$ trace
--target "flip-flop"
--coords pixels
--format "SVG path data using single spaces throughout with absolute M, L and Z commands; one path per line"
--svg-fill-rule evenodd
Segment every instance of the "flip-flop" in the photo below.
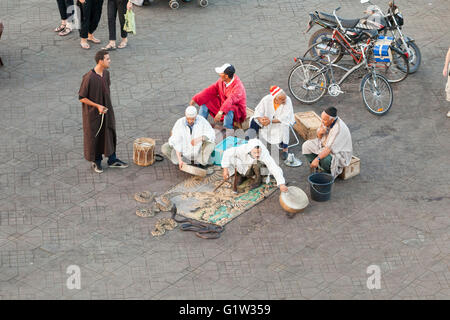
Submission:
M 108 45 L 102 48 L 102 50 L 110 51 L 115 50 L 116 50 L 116 46 L 111 46 L 113 45 L 109 44 Z
M 96 44 L 102 43 L 101 42 L 101 40 L 97 39 L 94 37 L 91 39 L 88 38 L 87 40 L 92 42 Z
M 121 42 L 118 46 L 117 48 L 120 49 L 126 48 L 127 46 L 127 42 Z
M 66 27 L 66 25 L 61 24 L 60 26 L 54 29 L 54 32 L 59 32 L 63 31 Z
M 80 43 L 80 44 L 82 48 L 83 49 L 87 50 L 90 49 L 90 45 L 87 43 Z
M 72 31 L 72 29 L 67 27 L 65 29 L 58 33 L 60 37 L 61 36 L 65 36 L 71 33 Z

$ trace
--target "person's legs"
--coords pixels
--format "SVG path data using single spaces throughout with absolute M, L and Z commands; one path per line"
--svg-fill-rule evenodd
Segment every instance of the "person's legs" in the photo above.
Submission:
M 57 0 L 57 3 L 60 14 L 61 19 L 63 23 L 61 24 L 65 24 L 66 21 L 68 17 L 67 16 L 67 11 L 66 0 Z
M 450 75 L 449 73 L 448 80 L 446 86 L 446 99 L 449 103 L 450 101 Z M 448 111 L 447 116 L 449 119 L 450 117 L 450 111 Z
M 97 173 L 102 173 L 103 171 L 103 169 L 101 163 L 103 158 L 101 153 L 97 153 L 96 151 L 95 158 L 95 159 L 92 164 L 92 169 Z
M 259 132 L 259 131 L 261 128 L 261 126 L 254 120 L 256 119 L 252 119 L 250 123 L 249 129 L 245 132 L 245 138 L 246 140 L 255 138 Z
M 283 151 L 287 152 L 288 151 L 288 147 L 290 136 L 290 126 L 286 125 L 283 125 L 282 129 L 283 131 L 283 137 L 282 142 L 279 146 L 283 148 Z
M 199 115 L 200 115 L 206 119 L 208 119 L 209 113 L 209 111 L 206 105 L 205 104 L 201 106 L 200 105 L 199 111 Z
M 72 25 L 74 17 L 75 10 L 74 5 L 74 0 L 65 0 L 66 7 L 66 11 L 67 23 L 72 29 Z
M 304 155 L 310 164 L 317 156 L 317 154 L 311 153 L 309 154 L 304 154 Z
M 315 153 L 313 154 L 319 154 L 321 150 L 320 143 L 319 139 L 314 139 L 305 141 L 302 145 L 302 153 L 303 155 Z
M 83 49 L 89 49 L 90 47 L 87 41 L 89 28 L 91 12 L 92 8 L 92 0 L 87 0 L 83 3 L 78 3 L 80 10 L 81 15 L 80 18 L 80 30 L 79 30 L 81 41 L 81 45 Z
M 109 37 L 110 43 L 116 41 L 116 27 L 115 22 L 116 24 L 117 8 L 117 0 L 108 0 L 107 5 L 107 13 L 108 21 Z
M 332 171 L 330 170 L 331 166 L 332 157 L 333 156 L 329 155 L 323 159 L 322 158 L 319 162 L 320 169 L 321 168 L 327 172 L 329 173 Z M 311 154 L 304 154 L 310 164 L 318 155 L 313 153 L 309 153 Z
M 230 110 L 225 116 L 224 119 L 224 127 L 227 129 L 233 129 L 234 112 Z
M 257 161 L 257 163 L 252 165 L 252 168 L 254 176 L 251 179 L 251 189 L 257 188 L 258 187 L 262 184 L 261 167 L 261 162 L 259 161 Z
M 97 28 L 101 18 L 102 12 L 103 0 L 86 0 L 86 2 L 90 1 L 92 6 L 92 8 L 90 17 L 89 30 L 88 28 L 89 33 L 93 38 L 93 34 Z
M 108 157 L 108 161 L 107 162 L 109 167 L 114 168 L 127 168 L 128 166 L 128 164 L 122 161 L 116 157 L 116 152 L 114 152 Z
M 281 155 L 282 160 L 286 160 L 288 156 L 288 144 L 287 144 L 283 142 L 282 141 L 279 145 L 279 146 L 282 150 L 282 157 Z
M 175 151 L 173 147 L 170 146 L 168 142 L 164 144 L 163 144 L 161 148 L 161 151 L 166 158 L 170 160 L 173 164 L 178 165 L 178 160 L 175 153 L 175 157 L 174 155 Z
M 333 156 L 329 155 L 323 159 L 321 159 L 319 163 L 321 168 L 325 170 L 328 174 L 329 173 L 331 172 L 330 168 L 331 168 L 332 157 Z
M 95 155 L 95 162 L 98 164 L 100 164 L 103 159 L 103 155 L 100 153 L 99 153 Z
M 240 193 L 244 191 L 249 186 L 251 190 L 260 186 L 262 182 L 261 169 L 261 164 L 258 160 L 258 162 L 250 166 L 250 167 L 244 175 L 242 175 L 238 173 L 237 190 Z
M 125 15 L 127 11 L 127 4 L 128 0 L 118 0 L 118 9 L 119 19 L 121 34 L 122 42 L 127 41 L 127 37 L 128 33 L 124 30 L 125 22 Z
M 58 36 L 65 36 L 71 33 L 73 27 L 72 27 L 74 15 L 74 11 L 73 0 L 57 0 L 60 13 L 62 21 L 60 26 L 53 31 L 58 32 Z
M 113 163 L 117 160 L 116 154 L 115 152 L 111 154 L 108 158 L 108 164 L 112 164 Z

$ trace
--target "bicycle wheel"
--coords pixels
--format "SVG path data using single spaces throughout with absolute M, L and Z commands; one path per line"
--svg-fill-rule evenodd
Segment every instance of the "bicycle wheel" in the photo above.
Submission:
M 340 61 L 344 55 L 344 51 L 340 43 L 333 40 L 324 40 L 319 42 L 313 43 L 307 50 L 303 56 L 304 58 L 309 53 L 312 58 L 321 57 L 322 63 L 328 63 L 328 59 L 322 57 L 329 55 L 330 57 L 331 63 L 336 63 Z
M 361 82 L 361 90 L 363 101 L 367 109 L 373 114 L 380 116 L 385 115 L 390 109 L 393 103 L 393 91 L 391 86 L 388 80 L 383 76 L 372 72 L 365 75 Z
M 375 67 L 376 73 L 383 76 L 391 83 L 397 83 L 402 81 L 407 78 L 409 71 L 409 65 L 408 58 L 398 48 L 392 47 L 391 51 L 392 53 L 392 62 L 376 62 L 372 50 L 369 55 L 368 62 L 369 66 Z
M 299 101 L 306 104 L 311 104 L 320 100 L 327 90 L 327 78 L 324 72 L 318 73 L 323 68 L 321 65 L 314 62 L 307 62 L 306 64 L 300 63 L 296 65 L 291 69 L 288 80 L 289 89 L 292 95 Z

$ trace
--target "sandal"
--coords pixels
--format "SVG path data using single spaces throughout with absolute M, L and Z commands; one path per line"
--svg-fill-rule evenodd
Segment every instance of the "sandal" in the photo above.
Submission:
M 92 42 L 96 44 L 102 43 L 101 42 L 101 40 L 97 39 L 96 38 L 92 36 L 92 38 L 87 38 L 87 40 Z
M 88 43 L 82 42 L 80 44 L 82 48 L 88 50 L 86 49 L 90 49 L 90 45 Z
M 58 33 L 60 37 L 61 36 L 65 36 L 71 33 L 72 31 L 73 30 L 69 27 L 66 27 L 65 29 Z
M 119 49 L 122 49 L 127 47 L 127 42 L 121 42 L 118 46 Z
M 66 27 L 66 26 L 65 24 L 61 24 L 60 26 L 54 29 L 54 32 L 59 32 L 63 31 Z
M 116 46 L 115 45 L 111 45 L 109 42 L 108 45 L 102 48 L 102 50 L 111 51 L 111 50 L 115 50 L 116 48 Z

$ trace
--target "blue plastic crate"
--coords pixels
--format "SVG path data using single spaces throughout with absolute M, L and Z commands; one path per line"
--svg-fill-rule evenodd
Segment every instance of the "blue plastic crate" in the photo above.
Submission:
M 374 57 L 376 62 L 390 62 L 390 58 L 389 49 L 390 51 L 389 45 L 383 44 L 378 44 L 374 46 Z
M 247 143 L 247 141 L 236 137 L 232 137 L 230 136 L 223 140 L 218 144 L 216 146 L 211 156 L 215 165 L 221 165 L 221 163 L 223 156 L 224 151 L 230 148 L 242 145 Z
M 374 49 L 374 53 L 375 61 L 378 62 L 390 62 L 389 49 L 390 51 L 389 45 L 375 45 Z
M 390 62 L 390 44 L 393 40 L 393 37 L 391 37 L 379 36 L 377 42 L 374 47 L 374 57 L 376 62 Z M 387 42 L 389 41 L 390 43 Z
M 386 40 L 393 41 L 394 39 L 393 37 L 387 36 L 383 36 L 381 35 L 377 38 L 380 40 Z

